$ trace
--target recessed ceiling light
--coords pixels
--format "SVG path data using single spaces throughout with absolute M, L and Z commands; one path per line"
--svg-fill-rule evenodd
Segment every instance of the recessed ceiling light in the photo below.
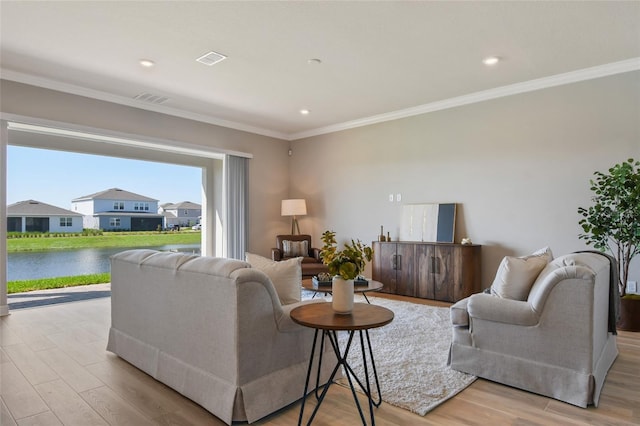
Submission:
M 305 115 L 306 115 L 310 114 L 310 110 L 306 109 L 301 109 L 300 112 L 300 114 Z
M 307 63 L 313 65 L 318 65 L 322 63 L 322 60 L 317 58 L 311 58 L 313 59 L 308 59 Z
M 500 58 L 496 56 L 488 56 L 490 57 L 485 57 L 482 61 L 485 65 L 489 66 L 496 65 L 500 60 Z
M 151 60 L 147 59 L 141 59 L 139 62 L 141 66 L 148 68 L 150 68 L 154 66 L 155 64 L 155 62 Z

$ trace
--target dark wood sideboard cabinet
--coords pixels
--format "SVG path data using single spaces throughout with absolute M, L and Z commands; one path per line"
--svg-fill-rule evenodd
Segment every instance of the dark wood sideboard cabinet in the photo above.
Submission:
M 379 281 L 384 284 L 382 292 L 450 302 L 455 302 L 470 295 L 481 291 L 481 245 L 465 245 L 448 243 L 410 242 L 373 242 L 374 256 L 372 266 L 373 280 Z

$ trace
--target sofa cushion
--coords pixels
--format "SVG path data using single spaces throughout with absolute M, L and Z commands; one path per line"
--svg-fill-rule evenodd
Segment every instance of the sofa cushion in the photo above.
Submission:
M 285 305 L 301 301 L 301 292 L 302 270 L 301 265 L 302 257 L 297 257 L 281 261 L 276 261 L 254 254 L 246 252 L 246 260 L 252 267 L 265 273 L 271 280 L 282 305 Z
M 297 257 L 301 256 L 303 257 L 309 255 L 309 250 L 308 241 L 305 240 L 299 241 L 283 240 L 283 257 Z
M 491 287 L 491 293 L 500 297 L 510 299 L 523 301 L 527 299 L 530 290 L 533 284 L 540 273 L 552 258 L 551 250 L 547 247 L 537 251 L 530 255 L 521 257 L 516 257 L 506 256 L 502 261 L 499 267 L 495 278 Z

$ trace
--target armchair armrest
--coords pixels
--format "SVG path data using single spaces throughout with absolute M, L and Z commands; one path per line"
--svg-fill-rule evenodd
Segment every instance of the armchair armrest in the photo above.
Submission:
M 539 317 L 528 302 L 501 298 L 493 295 L 480 293 L 470 296 L 467 306 L 468 313 L 471 320 L 475 319 L 524 326 L 532 326 L 538 323 Z
M 312 257 L 319 261 L 321 261 L 321 259 L 320 255 L 321 249 L 315 248 L 311 248 L 310 252 L 311 252 Z
M 282 260 L 282 251 L 277 248 L 273 248 L 271 249 L 272 259 L 274 261 L 278 261 Z

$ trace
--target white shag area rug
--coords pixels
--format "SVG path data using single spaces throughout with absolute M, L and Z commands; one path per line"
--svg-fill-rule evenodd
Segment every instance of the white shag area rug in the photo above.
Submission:
M 378 374 L 383 401 L 423 416 L 437 406 L 457 394 L 475 381 L 477 377 L 453 370 L 446 365 L 451 338 L 450 309 L 387 299 L 380 297 L 372 297 L 370 292 L 368 297 L 372 304 L 386 307 L 394 312 L 394 320 L 386 326 L 370 330 L 369 333 Z M 356 333 L 348 357 L 349 363 L 359 377 L 364 378 L 358 333 Z M 344 349 L 348 336 L 347 332 L 339 332 L 340 346 Z M 348 386 L 348 381 L 344 377 L 338 383 Z M 363 298 L 357 294 L 355 302 L 364 302 Z M 372 377 L 371 382 L 375 389 L 375 382 Z

